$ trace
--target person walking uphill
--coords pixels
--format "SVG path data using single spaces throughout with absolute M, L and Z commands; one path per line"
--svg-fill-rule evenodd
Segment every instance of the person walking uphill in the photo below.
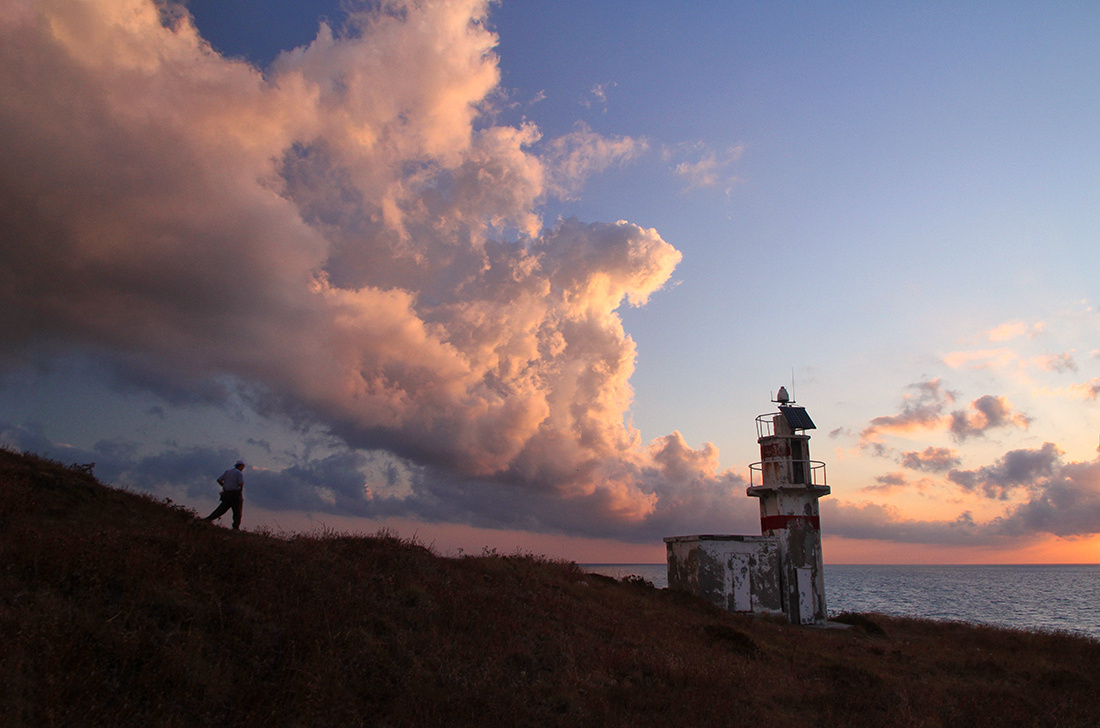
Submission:
M 220 496 L 220 503 L 216 509 L 203 520 L 209 522 L 219 518 L 231 509 L 233 516 L 232 528 L 238 531 L 241 522 L 243 503 L 243 471 L 247 465 L 242 461 L 238 460 L 233 468 L 226 470 L 216 481 L 223 487 Z

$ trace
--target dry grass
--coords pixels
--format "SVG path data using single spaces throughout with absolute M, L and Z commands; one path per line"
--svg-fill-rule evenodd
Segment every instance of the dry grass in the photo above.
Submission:
M 438 557 L 423 546 L 384 534 L 362 539 L 336 534 L 278 537 L 199 524 L 190 511 L 143 496 L 103 487 L 87 472 L 30 456 L 0 451 L 0 724 L 7 726 L 634 726 L 667 725 L 886 726 L 1100 726 L 1100 644 L 1083 638 L 852 614 L 850 630 L 819 630 L 728 614 L 694 598 L 580 572 L 575 565 L 531 556 Z

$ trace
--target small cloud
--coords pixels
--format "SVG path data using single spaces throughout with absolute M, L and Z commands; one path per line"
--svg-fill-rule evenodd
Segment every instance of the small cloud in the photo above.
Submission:
M 903 473 L 899 472 L 895 472 L 875 477 L 877 485 L 867 486 L 860 490 L 865 491 L 884 493 L 892 491 L 908 485 L 907 479 Z
M 860 492 L 871 493 L 878 495 L 884 495 L 903 490 L 909 494 L 917 494 L 923 496 L 936 484 L 925 476 L 912 481 L 904 472 L 896 471 L 883 474 L 875 477 L 876 484 L 863 487 L 859 489 Z
M 737 176 L 729 173 L 728 169 L 742 158 L 745 148 L 742 143 L 723 150 L 714 150 L 701 143 L 690 145 L 682 145 L 672 149 L 666 148 L 663 153 L 666 160 L 675 162 L 672 168 L 673 173 L 685 183 L 682 192 L 708 187 L 723 186 L 728 195 L 733 184 L 738 180 Z M 676 158 L 683 159 L 675 163 Z
M 965 511 L 957 517 L 955 521 L 950 525 L 958 527 L 971 528 L 977 526 L 971 511 Z
M 1016 354 L 1010 349 L 1000 348 L 1002 349 L 990 349 L 953 352 L 946 354 L 942 357 L 943 362 L 952 369 L 960 369 L 964 368 L 973 370 L 992 369 L 1004 369 L 1016 360 Z
M 1094 378 L 1088 382 L 1080 384 L 1075 384 L 1071 385 L 1067 388 L 1069 392 L 1083 399 L 1092 400 L 1096 400 L 1100 391 L 1100 378 Z
M 902 466 L 910 469 L 931 472 L 944 472 L 961 463 L 956 450 L 948 448 L 930 446 L 921 451 L 911 451 L 904 454 L 901 462 Z
M 976 436 L 984 436 L 985 432 L 990 429 L 1014 426 L 1026 429 L 1032 420 L 1026 416 L 1013 410 L 1011 403 L 1003 396 L 985 395 L 971 402 L 969 410 L 957 410 L 951 413 L 949 429 L 953 436 L 960 441 Z
M 1032 362 L 1036 367 L 1044 371 L 1065 373 L 1070 371 L 1075 372 L 1078 370 L 1072 351 L 1054 355 L 1046 355 L 1034 358 Z
M 1032 338 L 1042 333 L 1045 328 L 1045 324 L 1041 322 L 1031 325 L 1025 322 L 1016 320 L 1002 324 L 987 332 L 985 335 L 988 340 L 992 342 L 999 342 L 1021 337 L 1026 336 Z
M 616 82 L 607 82 L 605 83 L 597 83 L 589 90 L 589 95 L 581 100 L 580 104 L 586 108 L 591 108 L 595 106 L 601 107 L 606 111 L 608 100 L 608 90 L 616 86 Z
M 576 122 L 573 131 L 550 141 L 543 159 L 547 172 L 549 189 L 558 195 L 567 198 L 576 194 L 591 175 L 603 171 L 616 164 L 623 164 L 644 153 L 649 148 L 646 140 L 623 136 L 608 137 L 599 134 L 582 122 Z
M 1087 382 L 1081 383 L 1074 383 L 1062 388 L 1042 388 L 1036 391 L 1047 396 L 1079 400 L 1096 401 L 1100 392 L 1100 378 L 1093 378 Z

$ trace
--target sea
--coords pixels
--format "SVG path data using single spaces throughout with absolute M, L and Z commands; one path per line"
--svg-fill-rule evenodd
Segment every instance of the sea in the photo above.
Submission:
M 1069 632 L 1100 640 L 1100 565 L 825 565 L 826 599 L 830 616 L 846 612 L 872 612 L 890 615 L 1001 626 L 1027 630 Z M 668 588 L 666 564 L 581 564 L 584 570 L 621 579 L 632 575 L 650 581 L 656 588 Z

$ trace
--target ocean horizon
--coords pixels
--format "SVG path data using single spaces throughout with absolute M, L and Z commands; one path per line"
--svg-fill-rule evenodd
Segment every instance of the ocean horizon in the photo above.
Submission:
M 1074 633 L 1100 640 L 1100 564 L 1022 565 L 831 565 L 825 564 L 826 602 L 830 616 L 848 612 L 870 612 L 898 616 L 962 622 L 1040 631 Z M 578 564 L 586 571 L 621 579 L 632 575 L 650 581 L 657 588 L 668 588 L 667 565 L 661 564 Z

